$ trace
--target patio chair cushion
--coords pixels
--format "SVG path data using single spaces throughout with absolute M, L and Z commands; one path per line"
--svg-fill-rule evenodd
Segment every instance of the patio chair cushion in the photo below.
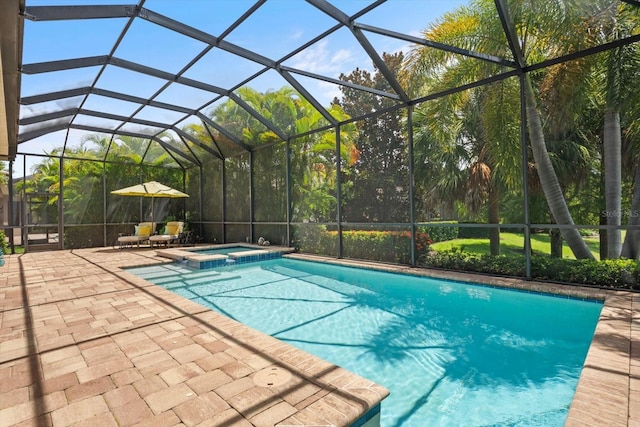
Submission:
M 149 222 L 142 222 L 138 224 L 138 231 L 137 235 L 141 237 L 147 237 L 153 234 L 155 227 L 155 223 Z
M 172 235 L 176 235 L 180 234 L 183 224 L 182 222 L 168 222 L 166 227 L 166 231 L 164 234 Z
M 151 226 L 144 225 L 146 226 L 139 226 L 138 232 L 138 236 L 141 237 L 146 237 L 151 235 Z
M 183 230 L 184 222 L 178 221 L 171 221 L 164 227 L 163 234 L 159 235 L 150 236 L 149 240 L 150 240 L 152 247 L 156 243 L 163 243 L 167 245 L 180 240 L 180 236 Z

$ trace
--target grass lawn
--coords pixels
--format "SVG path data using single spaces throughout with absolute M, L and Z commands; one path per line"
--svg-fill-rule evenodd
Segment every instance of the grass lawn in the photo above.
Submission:
M 471 238 L 466 239 L 454 239 L 435 243 L 430 246 L 432 250 L 439 251 L 457 250 L 458 251 L 485 254 L 489 254 L 489 239 Z M 524 252 L 524 235 L 516 233 L 503 232 L 500 234 L 501 250 L 501 254 L 505 255 L 514 254 L 518 254 L 522 255 Z M 532 253 L 540 255 L 550 255 L 550 235 L 546 234 L 531 234 Z M 596 259 L 599 259 L 599 241 L 598 237 L 585 238 L 587 245 Z M 563 244 L 563 258 L 572 259 L 576 259 L 565 241 Z

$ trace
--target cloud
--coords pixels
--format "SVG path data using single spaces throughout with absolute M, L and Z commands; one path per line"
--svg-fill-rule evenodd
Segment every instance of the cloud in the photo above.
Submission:
M 341 65 L 345 63 L 353 63 L 353 55 L 348 50 L 344 49 L 340 49 L 335 53 L 331 59 L 331 62 L 332 66 Z
M 293 41 L 301 39 L 304 33 L 304 31 L 300 29 L 292 31 L 288 38 L 289 40 L 293 40 Z
M 324 82 L 320 81 L 318 84 L 318 87 L 321 92 L 322 96 L 318 98 L 324 106 L 328 106 L 334 98 L 340 98 L 342 94 L 339 86 Z
M 315 73 L 337 78 L 340 72 L 347 72 L 352 69 L 355 62 L 352 52 L 346 49 L 339 49 L 335 51 L 330 51 L 327 40 L 323 40 L 308 48 L 292 58 L 292 67 Z

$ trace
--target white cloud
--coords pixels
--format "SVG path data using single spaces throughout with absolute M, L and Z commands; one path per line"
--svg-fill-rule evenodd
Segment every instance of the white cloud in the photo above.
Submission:
M 347 72 L 352 69 L 355 62 L 351 51 L 344 49 L 339 49 L 334 52 L 330 51 L 327 40 L 324 40 L 308 48 L 299 54 L 292 58 L 292 67 L 311 72 L 332 77 L 337 77 L 340 72 Z
M 318 84 L 318 90 L 322 92 L 322 97 L 318 97 L 319 100 L 323 105 L 328 107 L 331 101 L 335 98 L 340 98 L 342 94 L 340 90 L 339 86 L 324 82 L 320 81 Z
M 291 40 L 300 40 L 302 37 L 304 33 L 304 31 L 300 29 L 293 31 L 288 38 Z
M 340 49 L 335 53 L 331 59 L 331 62 L 333 65 L 353 62 L 353 55 L 349 51 L 344 49 Z

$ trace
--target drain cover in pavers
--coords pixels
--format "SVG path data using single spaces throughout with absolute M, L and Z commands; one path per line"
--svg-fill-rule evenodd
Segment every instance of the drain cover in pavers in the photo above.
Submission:
M 280 386 L 288 382 L 291 378 L 291 373 L 279 367 L 268 367 L 256 373 L 253 378 L 254 383 L 258 386 L 263 387 L 275 387 Z

